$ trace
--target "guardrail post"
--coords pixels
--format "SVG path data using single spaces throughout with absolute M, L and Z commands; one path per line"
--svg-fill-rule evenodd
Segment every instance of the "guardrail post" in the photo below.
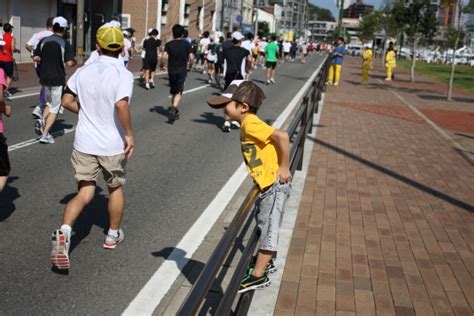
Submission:
M 302 132 L 302 136 L 298 145 L 299 149 L 302 152 L 300 160 L 298 161 L 297 170 L 301 172 L 303 165 L 304 147 L 308 122 L 308 111 L 309 99 L 306 95 L 303 99 L 303 106 L 305 107 L 304 110 L 302 117 L 302 123 L 300 131 L 301 134 Z

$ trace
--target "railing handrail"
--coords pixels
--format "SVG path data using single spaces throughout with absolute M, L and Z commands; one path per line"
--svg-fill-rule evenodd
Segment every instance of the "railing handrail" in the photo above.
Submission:
M 245 221 L 253 220 L 253 217 L 248 217 L 252 210 L 257 196 L 258 189 L 255 183 L 250 190 L 223 236 L 209 258 L 209 259 L 187 296 L 185 300 L 178 311 L 177 315 L 193 315 L 197 312 L 209 290 L 216 276 L 232 247 L 233 243 Z M 312 130 L 313 113 L 317 112 L 321 89 L 324 90 L 324 84 L 328 68 L 329 57 L 326 57 L 315 79 L 300 100 L 301 104 L 288 127 L 287 131 L 291 140 L 295 134 L 297 137 L 293 139 L 290 151 L 290 171 L 293 174 L 297 168 L 301 170 L 305 137 L 307 132 Z M 258 234 L 257 227 L 255 226 L 246 248 L 244 250 L 235 272 L 229 285 L 225 292 L 224 296 L 216 310 L 216 315 L 221 315 L 228 314 L 230 307 L 235 299 L 240 279 L 249 263 L 255 248 Z M 250 301 L 254 291 L 244 293 Z

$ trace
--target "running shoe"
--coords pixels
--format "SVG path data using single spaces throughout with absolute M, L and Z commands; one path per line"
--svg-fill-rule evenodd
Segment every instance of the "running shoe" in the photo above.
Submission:
M 33 111 L 32 110 L 32 114 L 35 118 L 39 119 L 42 119 L 42 115 L 41 108 L 38 106 L 37 105 Z
M 275 79 L 273 78 L 271 78 L 270 81 L 272 84 L 275 84 Z
M 44 124 L 44 123 L 43 119 L 40 118 L 35 121 L 34 130 L 35 128 L 35 133 L 40 136 L 43 134 Z
M 171 105 L 168 109 L 168 118 L 170 123 L 171 123 L 179 119 L 179 112 L 177 108 L 172 106 Z
M 124 233 L 122 229 L 119 229 L 118 232 L 118 236 L 116 237 L 112 235 L 107 235 L 104 242 L 103 247 L 103 248 L 108 249 L 115 249 L 119 243 L 120 244 L 124 239 Z
M 234 129 L 239 129 L 240 127 L 240 125 L 238 121 L 231 121 L 231 128 Z
M 11 101 L 12 94 L 7 90 L 4 92 L 4 96 L 7 101 Z
M 225 121 L 224 125 L 222 127 L 223 132 L 230 132 L 231 128 L 230 122 L 229 121 Z
M 266 85 L 270 85 L 270 80 L 267 80 L 266 83 Z
M 50 134 L 46 135 L 42 135 L 39 139 L 39 142 L 45 144 L 54 144 L 55 142 L 54 137 Z
M 242 281 L 239 288 L 238 293 L 243 293 L 251 290 L 262 289 L 269 287 L 271 283 L 266 273 L 259 277 L 253 276 L 252 274 L 245 276 Z
M 155 85 L 153 81 L 150 81 L 149 84 L 150 88 L 154 89 L 155 87 Z
M 273 259 L 271 259 L 269 263 L 267 265 L 265 271 L 268 274 L 272 274 L 276 272 L 277 270 L 277 268 L 274 263 Z M 251 274 L 253 274 L 252 273 L 254 269 L 254 264 L 251 264 L 247 270 L 246 274 L 247 276 Z
M 147 82 L 147 84 L 145 84 L 145 88 L 146 90 L 150 90 L 150 86 Z
M 58 269 L 70 269 L 69 253 L 70 241 L 66 234 L 60 229 L 53 232 L 52 237 L 52 242 L 51 261 L 52 265 Z

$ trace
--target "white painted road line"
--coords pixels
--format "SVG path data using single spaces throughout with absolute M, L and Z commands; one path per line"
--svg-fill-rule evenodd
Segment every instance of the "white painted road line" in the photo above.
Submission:
M 247 172 L 244 163 L 242 163 L 227 182 L 176 246 L 176 248 L 152 276 L 123 313 L 123 315 L 129 316 L 144 315 L 151 315 L 181 273 L 182 268 L 184 268 L 194 253 L 198 248 L 214 224 L 220 216 L 244 180 L 247 176 Z M 296 107 L 304 93 L 316 76 L 322 65 L 321 65 L 308 80 L 277 119 L 273 125 L 275 128 L 280 128 L 288 117 Z M 187 254 L 182 257 L 182 250 Z
M 182 95 L 194 92 L 211 86 L 210 84 L 205 84 L 207 85 L 200 86 L 189 90 L 183 91 Z M 171 94 L 170 96 L 167 97 L 170 98 L 171 98 Z
M 39 138 L 35 138 L 29 140 L 12 145 L 8 147 L 8 152 L 9 152 L 26 147 L 34 144 L 39 143 Z M 63 131 L 59 131 L 51 134 L 54 137 L 67 134 L 72 132 L 75 131 L 75 126 L 74 128 L 68 129 L 64 129 Z
M 22 94 L 10 97 L 9 99 L 12 100 L 29 97 L 34 96 L 35 96 L 39 95 L 39 91 L 41 88 L 39 85 L 37 88 L 38 92 Z M 164 72 L 161 72 L 156 74 L 155 73 L 155 77 L 160 76 L 168 73 Z M 135 75 L 134 78 L 135 81 L 141 77 L 139 75 Z

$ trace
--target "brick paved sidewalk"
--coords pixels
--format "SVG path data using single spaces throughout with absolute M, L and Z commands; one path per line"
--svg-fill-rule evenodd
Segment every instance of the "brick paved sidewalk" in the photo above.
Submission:
M 413 87 L 404 83 L 390 83 L 403 99 L 397 98 L 382 82 L 372 77 L 370 87 L 359 86 L 360 72 L 358 61 L 347 58 L 343 68 L 342 85 L 329 87 L 312 156 L 275 310 L 275 315 L 375 315 L 472 315 L 474 311 L 474 167 L 453 149 L 452 145 L 404 103 L 402 99 L 422 108 L 450 111 L 437 102 L 426 104 L 409 89 L 421 89 L 419 85 L 425 85 L 423 95 L 433 94 L 433 86 L 426 82 Z M 471 112 L 455 102 L 452 107 L 463 114 Z M 464 126 L 454 119 L 454 128 Z

